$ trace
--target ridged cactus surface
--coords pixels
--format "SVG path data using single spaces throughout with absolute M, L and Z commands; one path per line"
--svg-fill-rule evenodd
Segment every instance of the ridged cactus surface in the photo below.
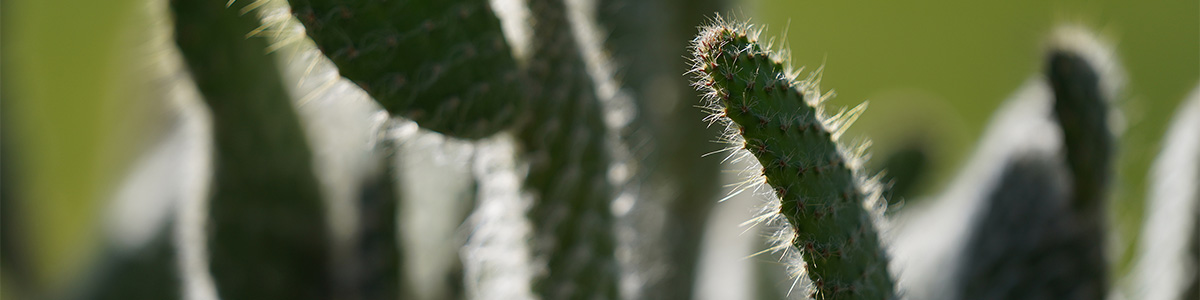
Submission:
M 533 285 L 534 292 L 545 299 L 618 298 L 619 268 L 615 257 L 616 241 L 614 230 L 615 218 L 610 209 L 615 192 L 607 176 L 611 158 L 607 150 L 607 128 L 604 122 L 601 106 L 591 79 L 567 18 L 567 6 L 560 0 L 534 0 L 529 3 L 534 19 L 529 77 L 536 85 L 531 87 L 531 121 L 516 134 L 530 165 L 524 184 L 536 197 L 529 213 L 535 236 L 533 243 L 535 257 L 546 260 L 547 271 L 536 279 Z
M 522 110 L 522 91 L 521 76 L 497 18 L 486 0 L 427 1 L 401 0 L 386 1 L 366 0 L 291 0 L 292 12 L 305 25 L 308 35 L 334 63 L 342 75 L 359 85 L 390 113 L 412 119 L 427 129 L 462 138 L 481 138 L 510 127 Z
M 763 165 L 762 174 L 781 202 L 780 211 L 795 232 L 791 245 L 802 254 L 807 274 L 814 286 L 813 297 L 819 299 L 895 299 L 894 284 L 887 270 L 887 258 L 867 207 L 877 205 L 877 188 L 861 174 L 859 157 L 837 141 L 843 130 L 863 110 L 863 106 L 826 117 L 812 82 L 798 80 L 779 55 L 757 41 L 757 33 L 745 24 L 733 24 L 717 18 L 712 25 L 704 27 L 694 42 L 694 72 L 697 76 L 695 84 L 705 95 L 704 107 L 712 113 L 711 120 L 728 128 L 727 138 L 753 155 Z

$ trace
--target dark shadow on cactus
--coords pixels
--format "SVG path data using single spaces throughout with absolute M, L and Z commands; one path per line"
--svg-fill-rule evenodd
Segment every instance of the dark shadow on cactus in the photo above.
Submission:
M 985 208 L 987 212 L 966 250 L 971 256 L 966 258 L 958 276 L 964 283 L 959 299 L 1101 299 L 1106 292 L 1103 258 L 1095 248 L 1102 236 L 1083 227 L 1070 215 L 1066 200 L 1070 192 L 1067 174 L 1059 159 L 1033 156 L 1018 159 L 1010 164 L 989 198 L 990 207 Z
M 1181 299 L 1200 299 L 1200 205 L 1196 205 L 1196 212 L 1193 213 L 1197 216 L 1193 222 L 1189 250 L 1188 252 L 1192 258 L 1191 270 L 1193 270 L 1192 281 L 1187 286 Z M 1197 199 L 1193 200 L 1197 203 L 1200 203 L 1200 193 L 1197 193 Z
M 261 26 L 257 17 L 238 12 L 252 3 L 238 1 L 228 8 L 223 1 L 193 0 L 176 0 L 171 3 L 176 22 L 176 40 L 200 91 L 212 112 L 215 156 L 213 184 L 209 215 L 208 242 L 210 268 L 221 299 L 328 299 L 332 292 L 328 230 L 325 221 L 325 212 L 311 164 L 312 158 L 298 119 L 289 99 L 273 57 L 266 54 L 267 41 L 260 37 L 246 38 L 246 34 Z
M 161 299 L 183 299 L 180 274 L 174 241 L 174 226 L 163 226 L 158 234 L 147 244 L 133 250 L 118 250 L 110 248 L 104 256 L 93 269 L 80 290 L 74 292 L 79 294 L 71 295 L 68 299 L 87 300 Z
M 25 224 L 30 224 L 26 220 L 21 187 L 22 183 L 21 177 L 17 175 L 21 166 L 18 153 L 13 151 L 16 147 L 12 143 L 14 138 L 10 110 L 5 108 L 0 110 L 0 160 L 0 272 L 4 277 L 0 279 L 0 284 L 4 285 L 4 292 L 0 296 L 9 297 L 15 296 L 37 298 L 33 294 L 38 292 L 36 278 L 33 267 L 30 265 L 32 257 L 27 248 L 30 242 Z M 10 103 L 10 98 L 0 92 L 1 103 Z
M 719 196 L 720 157 L 706 155 L 723 147 L 710 140 L 721 133 L 719 128 L 703 126 L 704 113 L 696 111 L 693 106 L 699 100 L 678 74 L 679 67 L 685 65 L 686 48 L 695 31 L 695 25 L 703 22 L 708 13 L 725 10 L 727 0 L 688 1 L 674 0 L 641 1 L 633 0 L 598 0 L 598 20 L 608 32 L 607 44 L 613 55 L 613 61 L 622 67 L 618 71 L 622 84 L 634 93 L 639 117 L 630 127 L 637 130 L 626 136 L 645 170 L 646 194 L 658 196 L 653 189 L 671 190 L 675 194 L 668 197 L 643 197 L 643 201 L 656 201 L 665 209 L 661 239 L 656 241 L 649 237 L 643 237 L 649 251 L 659 251 L 663 253 L 643 253 L 661 261 L 669 268 L 663 278 L 650 279 L 643 296 L 649 299 L 691 299 L 697 274 L 700 245 L 706 223 Z
M 546 299 L 573 299 L 587 297 L 617 299 L 620 271 L 616 259 L 615 217 L 610 209 L 615 193 L 607 175 L 612 160 L 608 151 L 609 135 L 602 113 L 602 108 L 568 19 L 565 3 L 558 0 L 532 0 L 529 4 L 534 19 L 532 53 L 528 69 L 532 103 L 530 122 L 518 130 L 517 137 L 530 167 L 524 183 L 525 188 L 536 195 L 528 214 L 534 230 L 534 255 L 546 261 L 548 272 L 537 277 L 533 285 L 535 293 Z
M 919 186 L 924 183 L 929 163 L 928 150 L 925 143 L 915 142 L 901 148 L 888 154 L 881 165 L 880 170 L 887 170 L 883 179 L 885 183 L 884 194 L 888 200 L 889 212 L 895 212 L 902 205 L 912 204 L 911 200 L 918 199 L 916 191 Z
M 357 220 L 359 224 L 358 243 L 354 248 L 355 254 L 350 258 L 355 266 L 339 279 L 338 295 L 344 299 L 404 299 L 413 297 L 406 293 L 412 289 L 407 287 L 402 265 L 403 250 L 397 235 L 399 217 L 398 204 L 400 195 L 396 170 L 391 157 L 386 157 L 380 160 L 385 166 L 383 171 L 367 179 L 363 184 L 359 198 L 359 211 Z M 389 156 L 395 155 L 395 147 L 390 147 Z
M 1103 205 L 1107 193 L 1114 150 L 1113 136 L 1109 130 L 1109 103 L 1110 99 L 1106 99 L 1095 62 L 1090 62 L 1079 53 L 1063 50 L 1054 50 L 1046 63 L 1046 73 L 1054 92 L 1054 108 L 1059 123 L 1063 130 L 1064 146 L 1067 165 L 1072 173 L 1073 195 L 1072 205 L 1076 210 L 1087 211 L 1093 214 Z

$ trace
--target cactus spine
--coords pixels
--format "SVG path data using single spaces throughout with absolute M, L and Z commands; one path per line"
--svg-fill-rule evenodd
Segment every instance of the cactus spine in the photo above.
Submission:
M 293 14 L 304 24 L 308 34 L 326 56 L 332 60 L 342 75 L 359 85 L 390 113 L 412 119 L 425 128 L 460 138 L 482 138 L 509 127 L 521 111 L 522 89 L 519 70 L 500 28 L 500 23 L 485 0 L 436 1 L 292 0 Z
M 328 239 L 324 212 L 311 164 L 312 156 L 274 59 L 264 53 L 268 46 L 266 39 L 259 37 L 246 38 L 246 34 L 260 26 L 259 18 L 238 12 L 255 4 L 240 1 L 227 8 L 225 1 L 195 0 L 178 0 L 171 3 L 176 20 L 176 41 L 201 93 L 212 112 L 215 156 L 212 192 L 209 204 L 207 229 L 209 265 L 221 299 L 327 299 L 331 297 Z
M 789 70 L 779 54 L 758 43 L 756 34 L 747 24 L 732 24 L 718 17 L 712 25 L 704 27 L 693 43 L 695 83 L 705 94 L 705 106 L 712 114 L 709 120 L 728 128 L 727 138 L 737 147 L 743 147 L 761 163 L 765 182 L 771 186 L 781 202 L 779 212 L 795 230 L 791 245 L 800 251 L 815 289 L 813 296 L 818 299 L 895 299 L 893 282 L 887 270 L 887 258 L 869 212 L 863 204 L 878 205 L 878 187 L 862 177 L 857 154 L 851 152 L 837 142 L 845 127 L 863 110 L 863 105 L 830 117 L 824 115 L 820 103 L 825 97 L 818 96 L 812 82 L 795 80 L 797 75 Z

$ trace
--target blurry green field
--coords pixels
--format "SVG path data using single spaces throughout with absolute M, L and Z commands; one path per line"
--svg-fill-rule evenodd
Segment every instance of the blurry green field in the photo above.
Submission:
M 901 143 L 917 140 L 932 146 L 933 179 L 919 189 L 926 195 L 935 193 L 960 166 L 995 108 L 1027 79 L 1040 74 L 1042 44 L 1056 24 L 1078 23 L 1099 31 L 1116 43 L 1119 59 L 1127 71 L 1126 97 L 1119 99 L 1127 125 L 1119 146 L 1118 176 L 1112 216 L 1123 252 L 1116 263 L 1121 275 L 1127 270 L 1141 221 L 1148 168 L 1159 149 L 1161 136 L 1177 104 L 1200 80 L 1200 1 L 919 1 L 798 1 L 762 0 L 734 13 L 744 14 L 769 27 L 765 37 L 780 37 L 786 32 L 794 64 L 811 70 L 824 65 L 822 88 L 836 90 L 835 105 L 852 105 L 869 99 L 871 105 L 850 134 L 874 139 L 876 159 Z

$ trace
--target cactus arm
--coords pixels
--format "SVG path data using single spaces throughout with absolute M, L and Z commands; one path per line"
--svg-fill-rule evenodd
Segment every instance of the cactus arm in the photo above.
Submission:
M 1051 254 L 1063 254 L 1062 262 L 1071 262 L 1080 275 L 1073 276 L 1075 294 L 1105 296 L 1109 289 L 1107 261 L 1105 251 L 1105 211 L 1116 153 L 1115 134 L 1109 118 L 1113 111 L 1112 102 L 1122 87 L 1123 73 L 1113 53 L 1113 47 L 1104 42 L 1097 36 L 1081 28 L 1061 27 L 1051 41 L 1055 44 L 1049 52 L 1046 62 L 1046 74 L 1054 95 L 1054 113 L 1063 132 L 1062 141 L 1065 164 L 1070 173 L 1072 194 L 1065 217 L 1072 223 L 1062 230 L 1071 234 L 1058 240 L 1070 243 L 1066 247 L 1050 249 Z
M 928 176 L 927 168 L 929 167 L 928 149 L 923 145 L 916 143 L 911 143 L 889 154 L 883 161 L 881 169 L 888 170 L 884 178 L 888 182 L 884 194 L 889 201 L 889 213 L 893 213 L 909 204 L 909 199 L 914 199 L 916 187 Z
M 1086 31 L 1070 27 L 1059 28 L 1051 41 L 1054 45 L 1047 54 L 1045 62 L 1046 95 L 1044 118 L 1054 117 L 1050 130 L 1061 129 L 1061 137 L 1049 132 L 1037 132 L 1044 136 L 1054 136 L 1052 148 L 1028 153 L 1005 162 L 1008 169 L 997 185 L 982 187 L 991 190 L 975 231 L 966 244 L 963 263 L 957 276 L 963 283 L 959 297 L 965 299 L 1103 299 L 1109 290 L 1107 260 L 1105 256 L 1105 207 L 1114 149 L 1114 136 L 1108 120 L 1111 99 L 1118 89 L 1119 73 L 1111 55 L 1111 49 Z
M 406 250 L 402 245 L 397 232 L 399 221 L 400 186 L 393 156 L 400 150 L 393 146 L 389 146 L 384 156 L 377 161 L 385 166 L 381 171 L 371 175 L 361 183 L 357 216 L 358 228 L 357 237 L 352 248 L 353 253 L 349 263 L 353 264 L 351 275 L 345 277 L 339 292 L 343 299 L 404 299 L 413 297 L 406 277 L 403 271 L 403 256 Z
M 531 87 L 536 104 L 531 105 L 531 122 L 516 133 L 530 166 L 523 185 L 535 194 L 535 201 L 528 214 L 533 226 L 535 255 L 546 261 L 548 271 L 535 278 L 533 291 L 544 299 L 574 299 L 588 297 L 617 299 L 619 268 L 615 258 L 614 216 L 609 208 L 615 191 L 606 177 L 611 159 L 606 151 L 607 128 L 602 117 L 602 109 L 567 19 L 566 6 L 559 0 L 535 0 L 529 2 L 534 22 L 529 79 L 540 86 Z
M 390 1 L 341 0 L 292 0 L 292 12 L 305 26 L 308 34 L 316 44 L 338 67 L 340 74 L 359 85 L 390 113 L 410 118 L 426 128 L 460 138 L 482 138 L 509 127 L 521 111 L 522 99 L 519 69 L 502 33 L 499 21 L 485 0 L 435 1 L 396 0 Z
M 1075 195 L 1072 205 L 1080 209 L 1102 205 L 1111 173 L 1115 145 L 1108 118 L 1111 95 L 1106 94 L 1101 77 L 1101 64 L 1110 62 L 1091 61 L 1082 50 L 1060 45 L 1048 53 L 1045 72 L 1054 94 L 1054 112 L 1063 131 L 1063 143 L 1067 166 L 1071 170 Z M 1081 33 L 1066 33 L 1061 35 L 1083 34 Z M 1060 35 L 1059 40 L 1068 39 Z M 1070 42 L 1058 41 L 1064 44 Z
M 1141 229 L 1136 263 L 1131 273 L 1131 299 L 1161 300 L 1172 299 L 1200 299 L 1200 183 L 1200 108 L 1200 85 L 1196 85 L 1177 107 L 1166 132 L 1162 138 L 1162 146 L 1151 167 L 1149 181 L 1152 185 L 1147 194 L 1145 223 Z
M 1056 284 L 1046 278 L 1066 279 L 1075 274 L 1086 274 L 1087 270 L 1073 269 L 1081 266 L 1058 262 L 1075 261 L 1067 251 L 1047 252 L 1054 247 L 1079 246 L 1078 241 L 1062 234 L 1058 229 L 1068 222 L 1064 216 L 1065 206 L 1059 205 L 1069 192 L 1068 176 L 1061 160 L 1043 151 L 1015 157 L 1007 163 L 996 185 L 988 188 L 986 213 L 980 216 L 980 224 L 966 246 L 965 262 L 956 277 L 963 281 L 957 299 L 1100 299 L 1096 296 L 1079 298 L 1065 296 L 1062 284 Z
M 181 283 L 177 277 L 178 271 L 176 267 L 176 253 L 171 235 L 173 228 L 161 228 L 162 230 L 151 240 L 137 248 L 123 251 L 105 250 L 101 261 L 91 270 L 78 290 L 71 291 L 67 299 L 115 300 L 124 299 L 171 299 L 181 297 Z M 163 227 L 171 227 L 176 225 L 168 224 Z
M 706 108 L 713 113 L 711 119 L 730 128 L 729 137 L 738 142 L 761 163 L 765 182 L 771 186 L 781 201 L 780 212 L 796 233 L 790 244 L 800 251 L 815 289 L 813 296 L 818 299 L 895 299 L 893 282 L 887 270 L 887 258 L 869 212 L 864 207 L 864 201 L 877 200 L 877 187 L 863 182 L 857 157 L 837 142 L 840 130 L 860 112 L 863 106 L 831 117 L 825 116 L 808 82 L 796 81 L 776 53 L 759 44 L 747 25 L 731 24 L 718 18 L 713 25 L 704 27 L 693 43 L 695 83 L 706 95 Z
M 268 44 L 264 38 L 245 36 L 260 25 L 256 17 L 238 12 L 253 3 L 240 1 L 227 8 L 225 1 L 197 0 L 178 0 L 171 3 L 176 19 L 175 30 L 177 43 L 201 93 L 212 112 L 215 157 L 212 193 L 209 202 L 208 240 L 209 266 L 221 299 L 328 299 L 330 295 L 329 245 L 323 209 L 311 163 L 312 156 L 274 59 L 265 54 Z
M 623 85 L 633 93 L 638 114 L 630 127 L 639 128 L 626 138 L 639 146 L 635 155 L 639 157 L 644 170 L 646 195 L 671 191 L 667 196 L 649 197 L 633 210 L 641 214 L 664 218 L 661 232 L 639 231 L 639 240 L 646 241 L 646 250 L 638 251 L 648 256 L 660 255 L 664 265 L 638 266 L 649 272 L 665 267 L 670 268 L 660 280 L 647 282 L 643 296 L 647 299 L 692 299 L 705 223 L 720 196 L 720 157 L 703 155 L 720 149 L 710 140 L 721 132 L 717 129 L 704 126 L 700 121 L 705 114 L 693 108 L 698 99 L 679 75 L 674 62 L 687 55 L 684 46 L 695 34 L 695 24 L 704 21 L 704 14 L 724 9 L 728 1 L 718 0 L 680 0 L 658 1 L 624 0 L 598 0 L 597 5 L 597 19 L 607 32 L 606 43 L 618 65 Z M 661 206 L 662 213 L 646 212 L 654 205 Z

